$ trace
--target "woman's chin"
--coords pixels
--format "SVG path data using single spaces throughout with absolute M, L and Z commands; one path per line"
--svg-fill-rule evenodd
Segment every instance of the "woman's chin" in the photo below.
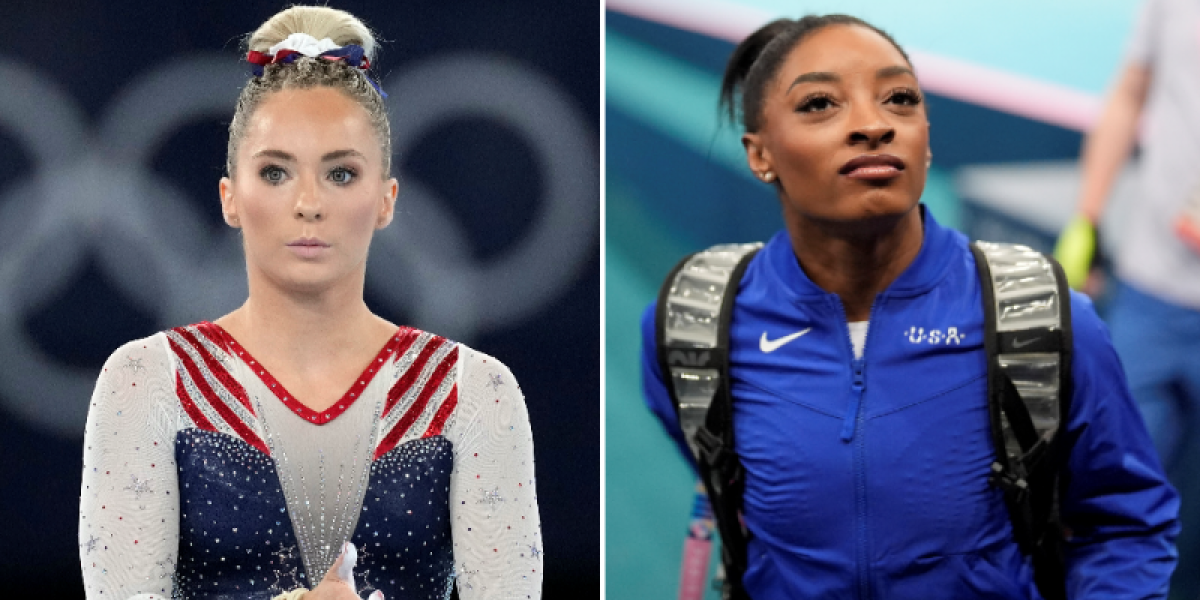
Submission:
M 895 190 L 873 190 L 868 194 L 864 194 L 851 198 L 841 198 L 831 209 L 819 212 L 804 213 L 805 217 L 818 225 L 828 233 L 842 237 L 869 238 L 884 234 L 898 226 L 913 210 L 919 203 L 919 198 L 914 199 L 910 194 L 900 194 Z
M 920 193 L 912 194 L 910 190 L 888 187 L 875 189 L 865 190 L 856 197 L 847 199 L 846 207 L 851 213 L 862 219 L 868 219 L 891 216 L 903 216 L 913 209 L 920 201 Z
M 303 295 L 313 295 L 320 294 L 332 288 L 337 286 L 338 282 L 345 279 L 345 273 L 338 273 L 329 265 L 320 265 L 307 264 L 303 265 L 296 265 L 292 268 L 275 272 L 266 278 L 280 290 L 290 294 Z
M 914 198 L 907 194 L 900 194 L 893 190 L 872 190 L 871 192 L 839 203 L 837 214 L 832 220 L 849 223 L 883 222 L 900 220 L 911 212 L 919 203 L 919 198 Z

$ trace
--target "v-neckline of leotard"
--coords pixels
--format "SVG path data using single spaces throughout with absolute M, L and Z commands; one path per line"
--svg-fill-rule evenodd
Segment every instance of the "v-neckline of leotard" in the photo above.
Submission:
M 316 411 L 304 405 L 289 391 L 227 331 L 219 325 L 204 320 L 200 327 L 208 327 L 228 351 L 243 361 L 246 365 L 280 401 L 302 419 L 317 425 L 323 425 L 332 421 L 345 412 L 361 397 L 363 391 L 383 368 L 387 360 L 399 350 L 403 341 L 407 338 L 406 333 L 414 331 L 410 328 L 401 326 L 388 340 L 340 399 L 323 411 Z

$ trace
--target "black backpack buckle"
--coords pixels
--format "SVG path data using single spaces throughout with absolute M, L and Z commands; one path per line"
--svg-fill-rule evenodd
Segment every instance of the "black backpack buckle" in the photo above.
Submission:
M 1001 488 L 1007 493 L 1013 495 L 1016 500 L 1022 501 L 1029 492 L 1028 483 L 1023 474 L 1009 472 L 1000 462 L 993 462 L 991 466 L 991 473 L 988 480 L 991 485 Z

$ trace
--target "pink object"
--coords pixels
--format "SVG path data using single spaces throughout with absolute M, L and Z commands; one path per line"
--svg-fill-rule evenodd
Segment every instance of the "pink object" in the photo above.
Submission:
M 712 540 L 702 540 L 689 536 L 685 541 L 680 580 L 679 600 L 702 600 L 704 596 L 708 579 L 708 570 L 712 549 Z
M 1175 231 L 1178 237 L 1190 248 L 1195 252 L 1200 253 L 1200 222 L 1193 220 L 1190 216 L 1185 214 L 1178 217 L 1175 223 Z

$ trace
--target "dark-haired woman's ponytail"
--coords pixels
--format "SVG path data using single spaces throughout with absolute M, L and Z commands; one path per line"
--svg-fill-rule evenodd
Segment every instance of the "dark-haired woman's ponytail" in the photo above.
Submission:
M 752 66 L 769 43 L 779 35 L 796 24 L 796 20 L 781 18 L 766 24 L 747 37 L 736 47 L 727 64 L 722 80 L 719 101 L 719 108 L 728 114 L 730 121 L 736 123 L 738 120 L 737 91 L 743 85 Z

